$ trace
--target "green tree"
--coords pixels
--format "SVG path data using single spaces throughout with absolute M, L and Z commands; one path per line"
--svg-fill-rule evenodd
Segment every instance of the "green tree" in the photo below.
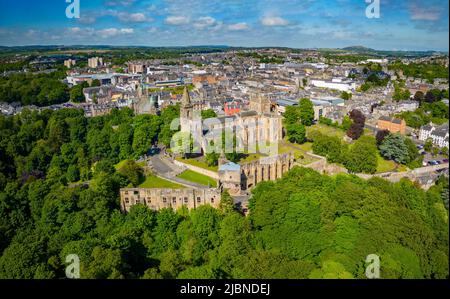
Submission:
M 129 180 L 133 187 L 136 187 L 140 185 L 144 180 L 144 174 L 143 170 L 135 161 L 131 160 L 126 160 L 124 164 L 120 167 L 118 171 Z
M 284 115 L 284 121 L 286 125 L 299 123 L 301 118 L 300 111 L 298 106 L 287 106 Z
M 293 143 L 303 144 L 306 140 L 306 131 L 305 127 L 301 124 L 298 123 L 295 123 L 287 125 L 287 136 L 289 141 Z
M 428 152 L 430 152 L 432 150 L 433 146 L 433 140 L 430 138 L 428 138 L 425 143 L 424 146 L 424 150 Z
M 348 155 L 344 164 L 349 171 L 356 173 L 360 172 L 369 173 L 375 173 L 377 168 L 378 161 L 377 158 L 377 154 L 378 150 L 376 146 L 376 141 L 374 137 L 368 136 L 363 136 L 350 146 L 349 150 Z
M 217 117 L 217 115 L 214 110 L 210 109 L 206 109 L 208 110 L 202 110 L 201 113 L 202 120 L 208 119 L 209 118 L 213 118 Z
M 344 90 L 341 94 L 341 98 L 345 100 L 350 100 L 352 97 L 352 93 L 349 93 L 345 91 Z
M 312 125 L 314 118 L 314 111 L 313 104 L 310 100 L 306 98 L 302 98 L 299 102 L 299 114 L 301 121 L 302 124 L 308 126 Z
M 87 87 L 87 83 L 85 84 L 81 84 L 73 86 L 70 91 L 70 101 L 78 103 L 83 102 L 85 102 L 85 97 L 83 93 L 83 89 Z M 85 83 L 84 81 L 83 83 Z
M 390 160 L 393 160 L 398 163 L 405 164 L 411 162 L 411 159 L 408 144 L 406 144 L 405 139 L 400 133 L 394 133 L 396 134 L 391 134 L 386 137 L 380 146 L 380 152 L 382 156 Z

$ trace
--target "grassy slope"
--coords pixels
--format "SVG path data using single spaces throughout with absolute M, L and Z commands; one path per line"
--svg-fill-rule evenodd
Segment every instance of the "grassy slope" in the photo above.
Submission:
M 207 186 L 216 187 L 218 182 L 214 179 L 208 176 L 189 170 L 185 171 L 176 177 L 192 182 Z

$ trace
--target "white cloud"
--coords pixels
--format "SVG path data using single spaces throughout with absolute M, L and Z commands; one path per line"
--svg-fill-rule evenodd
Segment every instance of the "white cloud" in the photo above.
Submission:
M 261 21 L 262 25 L 267 26 L 285 26 L 289 24 L 289 23 L 287 20 L 277 16 L 266 16 L 261 19 Z
M 194 23 L 194 27 L 198 29 L 202 29 L 213 26 L 220 24 L 212 17 L 208 16 L 206 17 L 202 17 L 198 18 L 196 22 Z
M 108 6 L 130 6 L 134 4 L 135 0 L 109 0 L 111 1 L 106 1 L 105 5 L 106 4 Z
M 80 33 L 82 31 L 80 27 L 72 27 L 67 29 L 70 31 L 68 32 L 72 33 L 77 34 L 75 33 Z
M 141 13 L 132 13 L 120 12 L 122 13 L 118 13 L 117 17 L 118 17 L 120 21 L 125 22 L 143 22 L 150 21 L 153 19 L 149 19 L 145 14 Z
M 126 34 L 130 34 L 134 33 L 134 29 L 132 28 L 124 28 L 120 30 L 120 33 Z
M 188 24 L 189 22 L 189 18 L 184 16 L 169 16 L 165 19 L 165 23 L 169 25 L 181 25 Z
M 228 29 L 232 31 L 236 31 L 245 30 L 249 28 L 250 27 L 246 24 L 248 23 L 243 22 L 241 23 L 237 23 L 228 25 Z
M 412 20 L 435 21 L 439 20 L 440 18 L 441 12 L 439 8 L 437 7 L 420 7 L 416 4 L 414 4 L 410 6 L 410 10 L 411 18 Z
M 78 20 L 81 24 L 92 24 L 96 22 L 96 17 L 92 15 L 84 14 L 82 14 Z
M 108 28 L 96 30 L 96 29 L 88 27 L 84 28 L 76 27 L 71 27 L 66 29 L 66 34 L 70 36 L 73 35 L 73 38 L 77 38 L 81 37 L 85 38 L 89 37 L 90 38 L 94 37 L 109 38 L 118 36 L 123 35 L 127 35 L 135 33 L 133 28 Z

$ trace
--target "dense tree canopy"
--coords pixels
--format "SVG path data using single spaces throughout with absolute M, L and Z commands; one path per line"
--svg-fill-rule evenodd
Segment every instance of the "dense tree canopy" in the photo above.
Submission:
M 132 161 L 119 163 L 140 154 L 148 142 L 168 137 L 162 132 L 177 114 L 176 108 L 167 108 L 160 117 L 134 116 L 130 110 L 113 110 L 110 115 L 86 119 L 82 110 L 69 109 L 37 112 L 24 110 L 21 114 L 9 117 L 0 116 L 0 278 L 65 278 L 66 256 L 73 253 L 80 257 L 82 278 L 358 278 L 364 278 L 365 259 L 370 253 L 381 256 L 381 278 L 448 278 L 448 186 L 447 179 L 425 191 L 406 179 L 394 184 L 378 178 L 366 181 L 351 175 L 326 176 L 307 168 L 295 167 L 279 180 L 257 184 L 249 204 L 250 214 L 246 217 L 234 210 L 229 195 L 224 192 L 219 210 L 205 205 L 189 211 L 184 208 L 176 211 L 165 209 L 156 212 L 141 204 L 133 206 L 128 214 L 119 211 L 119 188 L 138 184 L 142 177 L 141 168 Z M 371 156 L 376 143 L 374 138 L 362 137 L 348 148 L 339 139 L 323 140 L 322 145 L 330 157 L 352 157 L 351 162 L 364 171 L 372 169 Z M 135 132 L 149 124 L 157 125 L 144 134 Z M 349 151 L 349 155 L 339 155 L 339 144 L 341 151 Z

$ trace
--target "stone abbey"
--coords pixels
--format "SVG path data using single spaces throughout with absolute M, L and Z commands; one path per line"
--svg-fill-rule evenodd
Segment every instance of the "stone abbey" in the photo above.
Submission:
M 252 96 L 250 102 L 250 110 L 241 112 L 231 116 L 226 116 L 210 119 L 206 123 L 206 130 L 198 111 L 194 107 L 187 88 L 185 88 L 180 109 L 180 117 L 181 133 L 188 133 L 192 135 L 194 141 L 202 149 L 203 153 L 207 152 L 208 145 L 218 137 L 222 138 L 223 129 L 230 129 L 236 137 L 237 143 L 249 153 L 266 146 L 266 153 L 258 160 L 237 164 L 226 160 L 222 152 L 217 173 L 218 188 L 211 188 L 197 189 L 193 188 L 179 189 L 139 188 L 125 188 L 120 190 L 122 212 L 127 212 L 135 204 L 144 204 L 155 211 L 164 208 L 170 208 L 177 209 L 185 206 L 190 209 L 207 204 L 217 208 L 220 203 L 221 193 L 225 188 L 233 196 L 241 196 L 246 194 L 260 182 L 280 179 L 284 173 L 290 170 L 294 165 L 294 155 L 290 152 L 278 155 L 278 143 L 282 141 L 282 117 L 276 114 L 269 100 L 261 96 Z

